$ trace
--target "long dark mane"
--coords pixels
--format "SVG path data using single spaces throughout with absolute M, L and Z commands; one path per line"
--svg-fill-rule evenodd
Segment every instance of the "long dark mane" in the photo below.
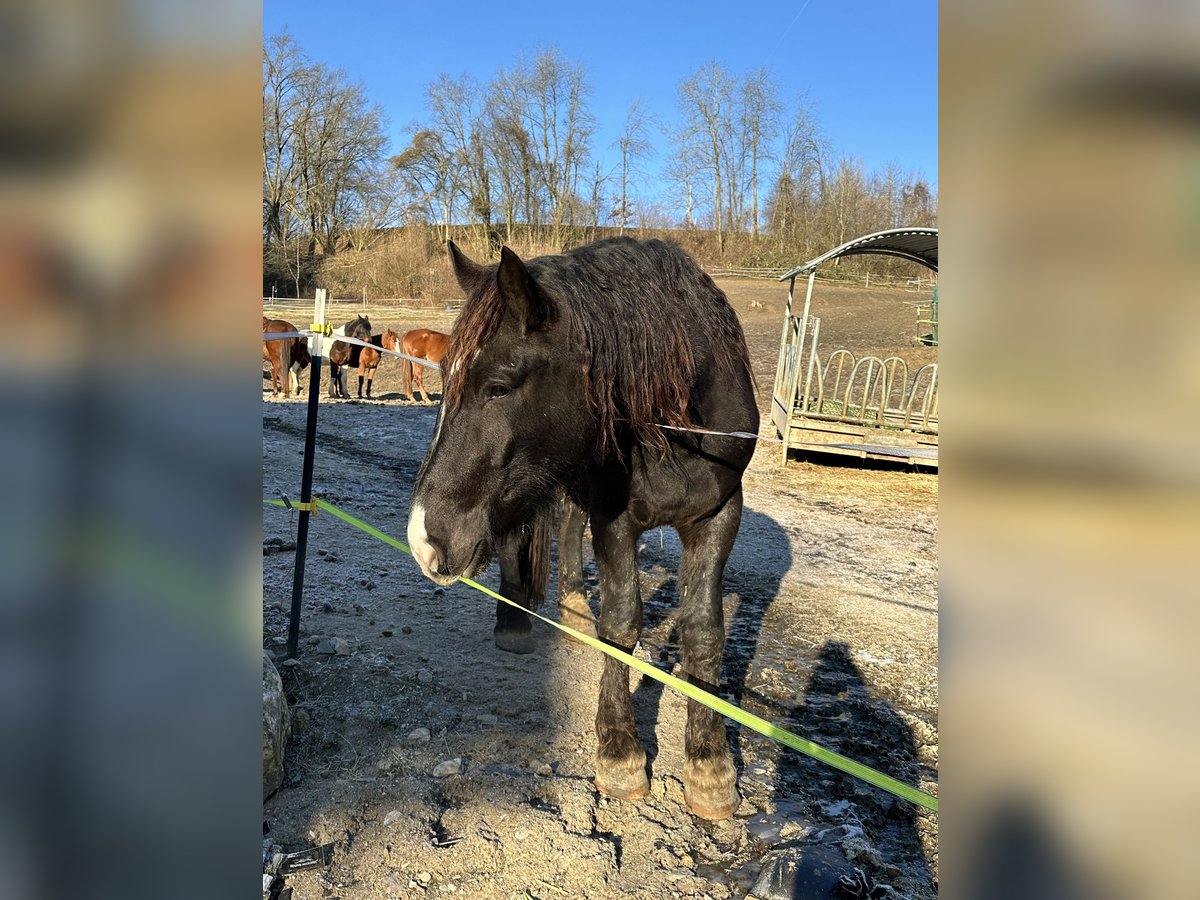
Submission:
M 669 445 L 659 424 L 687 427 L 694 424 L 688 403 L 698 372 L 715 365 L 717 373 L 727 376 L 752 370 L 743 334 L 727 298 L 707 274 L 678 247 L 666 241 L 613 238 L 557 255 L 532 259 L 525 263 L 538 290 L 551 302 L 555 318 L 565 314 L 582 368 L 586 401 L 597 418 L 602 456 L 616 445 L 618 423 L 628 424 L 641 442 L 665 451 Z M 452 333 L 446 361 L 451 376 L 445 386 L 446 400 L 456 409 L 461 401 L 469 362 L 498 329 L 505 309 L 493 278 L 469 299 Z

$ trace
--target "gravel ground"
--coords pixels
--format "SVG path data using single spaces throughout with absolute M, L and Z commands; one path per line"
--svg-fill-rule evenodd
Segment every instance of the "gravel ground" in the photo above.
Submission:
M 732 820 L 714 825 L 692 817 L 683 803 L 680 777 L 686 701 L 651 680 L 631 675 L 634 706 L 652 768 L 652 795 L 638 803 L 607 800 L 592 787 L 593 722 L 601 661 L 597 653 L 537 628 L 539 650 L 527 657 L 503 653 L 492 645 L 493 601 L 459 584 L 443 590 L 422 577 L 411 559 L 325 515 L 312 521 L 299 660 L 279 666 L 295 722 L 284 787 L 264 804 L 272 842 L 289 851 L 336 841 L 330 867 L 287 876 L 297 898 L 472 897 L 728 897 L 745 895 L 773 851 L 804 853 L 819 842 L 900 896 L 929 898 L 937 894 L 937 818 L 737 726 L 728 726 L 745 802 Z M 778 448 L 763 444 L 746 475 L 746 512 L 725 580 L 727 643 L 723 693 L 754 713 L 921 788 L 937 793 L 937 475 L 803 464 L 778 467 Z M 389 359 L 378 370 L 374 403 L 322 399 L 315 493 L 393 535 L 404 536 L 411 485 L 433 426 L 435 407 L 399 397 L 399 366 Z M 646 533 L 640 553 L 647 622 L 638 652 L 669 671 L 676 663 L 674 573 L 680 549 L 673 530 Z M 282 661 L 294 558 L 293 515 L 270 508 L 264 512 L 264 646 Z M 298 494 L 305 404 L 263 396 L 265 495 Z M 898 332 L 890 338 L 865 330 L 847 341 L 852 348 L 907 341 L 910 294 L 829 289 L 826 312 Z M 778 284 L 722 282 L 743 319 L 761 384 L 769 388 L 783 292 Z M 380 318 L 372 313 L 374 328 L 450 328 L 450 316 Z M 589 595 L 596 608 L 595 566 L 588 561 Z M 495 566 L 479 580 L 498 585 Z

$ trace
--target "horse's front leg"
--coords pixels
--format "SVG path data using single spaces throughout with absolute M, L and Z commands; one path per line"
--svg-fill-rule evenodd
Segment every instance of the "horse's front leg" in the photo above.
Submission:
M 527 609 L 537 609 L 544 599 L 548 581 L 553 519 L 553 511 L 549 510 L 538 516 L 524 528 L 518 536 L 510 538 L 499 550 L 501 574 L 501 594 L 519 603 Z M 535 649 L 531 620 L 527 612 L 497 600 L 497 618 L 494 635 L 498 649 L 520 654 L 530 653 Z
M 527 654 L 534 650 L 530 617 L 528 613 L 497 600 L 494 636 L 496 645 L 499 649 L 518 654 Z M 522 589 L 521 564 L 522 547 L 520 541 L 511 538 L 498 551 L 501 576 L 500 594 L 523 604 L 527 602 Z
M 559 504 L 560 514 L 558 550 L 558 599 L 560 622 L 591 637 L 596 637 L 596 625 L 594 616 L 588 604 L 583 578 L 582 542 L 586 519 L 586 511 L 565 497 Z
M 638 737 L 629 693 L 629 672 L 624 664 L 606 656 L 601 679 L 596 723 L 597 745 L 595 785 L 600 792 L 619 799 L 636 800 L 649 793 L 645 751 Z M 631 651 L 637 642 L 642 622 L 642 606 L 636 559 L 636 541 L 640 533 L 626 514 L 613 520 L 593 516 L 592 529 L 593 547 L 599 571 L 601 596 L 600 637 L 607 642 Z
M 725 637 L 722 602 L 722 587 L 724 567 L 739 527 L 743 502 L 740 487 L 715 515 L 680 531 L 683 548 L 680 569 L 680 615 L 679 620 L 682 666 L 689 680 L 715 694 L 718 688 Z M 685 739 L 684 788 L 685 801 L 695 814 L 708 820 L 721 820 L 733 815 L 740 803 L 736 785 L 736 769 L 727 745 L 725 723 L 721 716 L 696 701 L 689 700 Z

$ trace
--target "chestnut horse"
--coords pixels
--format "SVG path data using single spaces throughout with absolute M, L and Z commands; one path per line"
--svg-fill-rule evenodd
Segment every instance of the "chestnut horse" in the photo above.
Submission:
M 449 335 L 428 329 L 423 328 L 407 331 L 402 338 L 401 353 L 440 364 L 447 351 L 450 339 Z M 430 395 L 425 391 L 423 384 L 424 366 L 402 359 L 403 371 L 403 394 L 416 400 L 413 383 L 415 370 L 415 388 L 423 393 L 427 403 Z M 443 391 L 445 387 L 445 379 L 443 375 Z
M 659 425 L 757 433 L 759 419 L 748 352 L 740 324 L 724 293 L 682 249 L 668 242 L 616 238 L 525 262 L 505 246 L 498 265 L 477 265 L 449 243 L 453 271 L 467 299 L 445 358 L 443 403 L 412 496 L 407 539 L 424 574 L 441 585 L 478 574 L 498 550 L 503 591 L 530 607 L 537 598 L 536 582 L 548 569 L 549 520 L 561 492 L 589 518 L 600 579 L 599 637 L 611 644 L 632 650 L 643 625 L 636 549 L 642 532 L 666 524 L 678 530 L 683 549 L 678 576 L 681 665 L 689 681 L 717 692 L 725 638 L 722 602 L 723 572 L 741 522 L 742 478 L 755 444 L 729 435 L 666 431 Z M 596 727 L 595 786 L 610 797 L 638 800 L 649 792 L 645 755 L 632 711 L 627 668 L 606 656 L 600 681 Z M 727 819 L 740 803 L 723 718 L 689 699 L 682 772 L 685 802 L 702 819 Z
M 264 339 L 263 344 L 263 361 L 270 364 L 274 395 L 283 394 L 285 398 L 290 396 L 293 391 L 299 393 L 299 372 L 312 363 L 306 339 L 298 337 L 279 339 Z M 298 331 L 297 327 L 284 320 L 271 319 L 263 315 L 263 333 L 285 333 Z
M 400 335 L 396 332 L 389 328 L 380 334 L 371 336 L 370 341 L 373 346 L 369 348 L 360 348 L 358 368 L 359 381 L 357 398 L 362 399 L 364 378 L 366 382 L 366 399 L 372 399 L 371 391 L 372 383 L 375 373 L 384 355 L 377 347 L 396 352 L 400 350 Z

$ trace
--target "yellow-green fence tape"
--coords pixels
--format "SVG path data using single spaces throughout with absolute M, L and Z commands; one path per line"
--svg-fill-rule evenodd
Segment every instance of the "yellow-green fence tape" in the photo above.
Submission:
M 461 582 L 497 600 L 526 611 L 530 615 L 581 642 L 598 650 L 687 697 L 738 723 L 801 753 L 809 756 L 901 798 L 935 812 L 939 810 L 937 797 L 897 780 L 874 769 L 792 733 L 742 709 L 715 695 L 658 668 L 652 664 L 592 637 L 532 611 L 469 578 L 460 578 Z M 314 501 L 319 508 L 382 542 L 411 555 L 411 550 L 406 544 L 319 498 Z M 269 499 L 264 502 L 281 507 L 285 506 L 282 500 Z

